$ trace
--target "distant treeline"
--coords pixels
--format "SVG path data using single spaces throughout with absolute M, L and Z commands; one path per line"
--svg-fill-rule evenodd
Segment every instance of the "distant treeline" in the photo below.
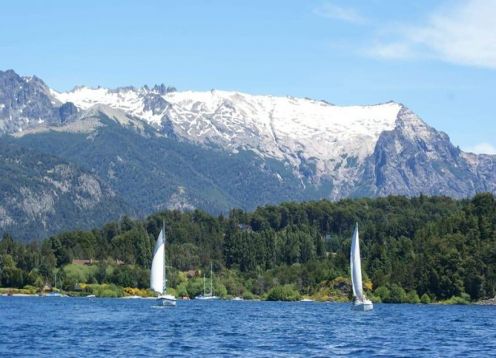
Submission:
M 338 290 L 349 297 L 349 252 L 352 232 L 355 222 L 359 223 L 364 279 L 370 296 L 390 302 L 416 301 L 420 295 L 426 299 L 445 300 L 454 297 L 469 297 L 473 300 L 496 296 L 496 200 L 492 194 L 483 193 L 466 200 L 422 196 L 411 198 L 392 196 L 383 198 L 291 203 L 261 207 L 252 212 L 235 209 L 226 216 L 215 217 L 198 210 L 189 212 L 169 211 L 154 214 L 141 221 L 126 217 L 91 231 L 75 231 L 59 234 L 39 243 L 20 244 L 5 234 L 0 243 L 0 277 L 2 287 L 43 286 L 47 283 L 70 290 L 82 283 L 95 284 L 109 283 L 124 287 L 148 288 L 148 275 L 154 243 L 164 221 L 167 234 L 167 257 L 172 268 L 170 284 L 177 294 L 193 296 L 201 290 L 200 278 L 186 278 L 185 271 L 198 272 L 213 265 L 217 292 L 234 296 L 267 295 L 271 290 L 290 287 L 301 295 L 331 295 Z M 85 277 L 75 276 L 68 268 L 74 259 L 91 259 L 97 262 Z

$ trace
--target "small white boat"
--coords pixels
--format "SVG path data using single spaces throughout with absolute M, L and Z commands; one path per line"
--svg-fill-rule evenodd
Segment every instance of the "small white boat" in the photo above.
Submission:
M 200 295 L 195 297 L 195 300 L 217 300 L 220 298 L 217 296 L 211 296 L 207 294 L 208 295 Z
M 299 301 L 301 302 L 314 302 L 314 300 L 312 299 L 306 298 L 304 298 Z
M 237 297 L 232 298 L 232 301 L 243 301 L 244 299 L 240 297 L 237 296 Z
M 353 295 L 353 302 L 352 309 L 362 311 L 368 311 L 373 309 L 373 303 L 364 296 L 363 290 L 361 264 L 359 244 L 358 223 L 357 223 L 353 234 L 351 247 L 350 258 L 351 277 L 352 281 Z
M 43 295 L 46 297 L 64 297 L 64 295 L 63 295 L 59 292 L 50 292 Z
M 161 304 L 161 305 L 166 306 L 176 306 L 176 299 L 174 296 L 167 294 L 163 294 L 165 295 L 161 295 L 157 298 Z
M 166 264 L 165 259 L 165 228 L 163 227 L 159 235 L 154 249 L 151 269 L 150 276 L 150 288 L 155 291 L 158 295 L 157 299 L 160 305 L 167 306 L 176 306 L 176 299 L 174 296 L 167 294 Z
M 203 277 L 203 294 L 195 297 L 195 300 L 217 300 L 220 298 L 219 297 L 214 295 L 213 292 L 212 275 L 213 277 L 212 265 L 211 263 L 210 272 L 210 292 L 208 293 L 206 293 L 205 282 L 205 274 Z

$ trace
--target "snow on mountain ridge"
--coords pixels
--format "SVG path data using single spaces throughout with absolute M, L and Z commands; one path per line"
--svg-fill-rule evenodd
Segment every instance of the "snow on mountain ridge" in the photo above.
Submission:
M 152 114 L 152 111 L 145 111 L 143 101 L 144 96 L 147 90 L 143 89 L 136 90 L 131 88 L 124 88 L 119 91 L 110 90 L 102 87 L 96 88 L 90 88 L 82 86 L 76 87 L 72 90 L 67 92 L 58 92 L 52 89 L 50 90 L 52 95 L 62 103 L 71 102 L 81 109 L 86 110 L 97 104 L 103 104 L 113 108 L 122 110 L 141 118 L 150 123 L 156 125 L 160 124 L 161 116 Z
M 52 95 L 62 102 L 73 102 L 77 107 L 88 109 L 96 104 L 104 104 L 143 119 L 154 126 L 161 126 L 163 122 L 170 121 L 177 135 L 197 143 L 204 144 L 214 143 L 232 151 L 242 148 L 252 150 L 264 156 L 287 160 L 297 169 L 304 162 L 312 162 L 315 166 L 313 175 L 330 175 L 335 178 L 343 177 L 345 169 L 350 167 L 350 160 L 361 162 L 373 152 L 375 144 L 382 132 L 394 129 L 396 121 L 402 105 L 393 102 L 369 106 L 337 106 L 321 101 L 292 97 L 265 96 L 216 90 L 201 92 L 188 91 L 167 93 L 163 95 L 147 88 L 123 88 L 116 90 L 97 88 L 78 87 L 68 92 L 58 92 L 51 90 Z M 145 101 L 150 96 L 158 96 L 167 104 L 158 112 L 146 108 Z

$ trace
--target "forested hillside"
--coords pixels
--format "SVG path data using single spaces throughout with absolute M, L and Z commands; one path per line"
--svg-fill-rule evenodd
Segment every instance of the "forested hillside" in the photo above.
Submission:
M 253 212 L 232 210 L 227 217 L 215 217 L 198 210 L 190 212 L 169 211 L 157 213 L 143 220 L 133 220 L 127 217 L 91 231 L 73 231 L 54 236 L 40 243 L 21 244 L 5 234 L 0 244 L 0 273 L 2 287 L 42 286 L 47 282 L 53 284 L 57 275 L 57 286 L 71 291 L 87 287 L 81 284 L 114 284 L 120 287 L 148 288 L 148 274 L 154 242 L 164 221 L 167 234 L 167 254 L 171 267 L 170 287 L 180 296 L 195 296 L 202 288 L 202 272 L 213 262 L 215 289 L 220 295 L 245 296 L 269 296 L 285 289 L 320 298 L 343 299 L 350 297 L 349 276 L 349 252 L 352 232 L 355 222 L 359 224 L 365 285 L 370 297 L 389 302 L 416 302 L 420 296 L 425 300 L 444 300 L 454 297 L 476 300 L 496 295 L 496 198 L 490 194 L 479 194 L 469 200 L 455 200 L 445 197 L 421 197 L 410 198 L 394 196 L 384 198 L 293 203 L 261 207 Z M 80 268 L 70 262 L 74 259 L 94 259 L 96 264 Z

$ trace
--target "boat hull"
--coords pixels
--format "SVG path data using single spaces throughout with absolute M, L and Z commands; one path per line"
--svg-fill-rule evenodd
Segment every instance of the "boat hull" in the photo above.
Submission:
M 176 306 L 176 303 L 177 301 L 175 297 L 170 295 L 162 295 L 161 297 L 160 295 L 157 299 L 160 305 L 165 306 Z
M 353 310 L 360 311 L 369 311 L 373 309 L 373 303 L 369 301 L 367 302 L 357 302 L 353 303 L 352 308 Z
M 217 300 L 220 298 L 217 296 L 205 296 L 201 295 L 196 297 L 195 296 L 195 300 Z

